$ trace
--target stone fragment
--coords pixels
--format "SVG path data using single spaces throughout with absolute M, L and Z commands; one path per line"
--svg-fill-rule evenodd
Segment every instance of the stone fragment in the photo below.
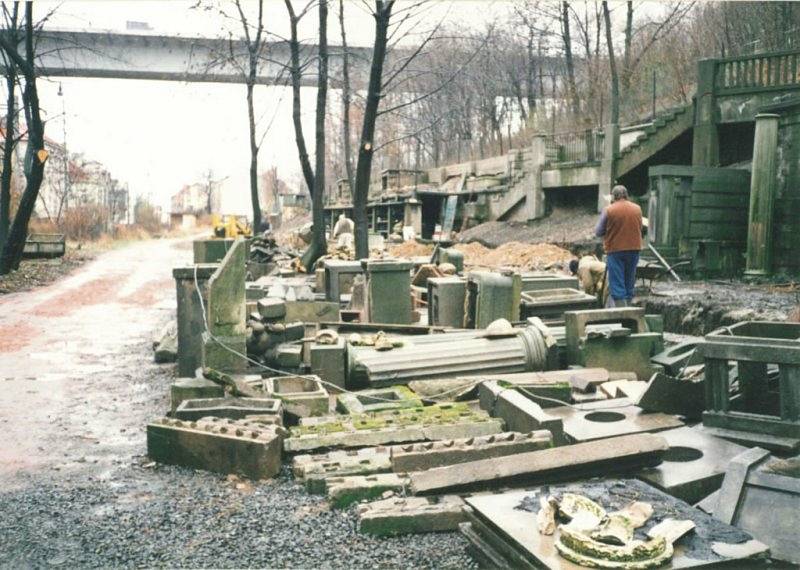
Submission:
M 206 417 L 216 417 L 232 419 L 243 419 L 247 416 L 256 414 L 261 415 L 270 415 L 276 418 L 277 422 L 270 422 L 280 425 L 282 414 L 282 405 L 280 401 L 275 399 L 241 398 L 222 398 L 188 399 L 181 402 L 174 414 L 177 419 L 186 420 L 196 420 Z
M 294 458 L 292 464 L 292 469 L 296 478 L 305 481 L 307 489 L 313 493 L 324 493 L 326 489 L 326 478 L 354 475 L 364 475 L 391 472 L 390 450 L 386 447 L 375 447 L 356 450 L 340 450 L 322 454 L 306 455 L 299 455 Z
M 662 521 L 651 528 L 647 532 L 647 536 L 652 538 L 661 537 L 671 543 L 675 543 L 678 539 L 692 530 L 696 527 L 695 523 L 690 520 L 678 520 L 667 518 Z
M 171 396 L 171 411 L 173 414 L 184 400 L 214 398 L 219 398 L 224 396 L 224 388 L 220 385 L 210 380 L 203 378 L 182 378 L 175 381 L 171 386 L 170 392 Z
M 344 508 L 358 501 L 373 499 L 379 497 L 386 491 L 393 491 L 399 493 L 405 493 L 409 481 L 407 477 L 392 473 L 385 473 L 363 476 L 355 476 L 333 477 L 327 479 L 327 497 L 333 508 Z
M 526 433 L 506 432 L 487 436 L 391 446 L 391 461 L 393 472 L 403 472 L 420 471 L 437 467 L 496 457 L 501 457 L 551 447 L 553 439 L 549 431 L 541 430 Z
M 195 421 L 165 419 L 147 425 L 147 453 L 154 461 L 222 473 L 234 473 L 257 479 L 272 477 L 279 473 L 281 465 L 281 445 L 285 430 L 277 426 L 265 426 L 244 421 L 215 418 L 205 418 Z
M 691 419 L 699 419 L 704 409 L 704 383 L 702 378 L 694 379 L 680 379 L 661 373 L 656 373 L 649 380 L 645 388 L 637 398 L 631 398 L 632 402 L 643 409 L 650 412 L 660 412 L 681 415 Z
M 154 357 L 156 363 L 169 363 L 176 362 L 178 355 L 178 347 L 177 324 L 171 321 L 164 330 L 155 348 Z
M 268 320 L 275 320 L 284 318 L 286 314 L 286 304 L 281 298 L 267 297 L 258 300 L 257 303 L 258 311 L 261 317 Z
M 567 476 L 574 479 L 613 472 L 623 472 L 643 466 L 657 464 L 668 447 L 666 440 L 653 434 L 637 434 L 610 439 L 602 443 L 592 442 L 542 450 L 498 458 L 486 459 L 414 473 L 410 474 L 412 493 L 417 494 L 432 494 L 490 486 L 527 484 L 539 480 L 550 480 Z
M 456 495 L 437 497 L 399 497 L 368 503 L 359 507 L 358 515 L 359 519 L 358 527 L 360 532 L 373 535 L 382 536 L 456 530 L 459 524 L 466 520 L 463 500 Z
M 555 445 L 560 445 L 565 442 L 563 432 L 563 423 L 562 419 L 551 415 L 540 406 L 529 398 L 512 388 L 501 386 L 499 382 L 489 381 L 479 384 L 479 399 L 481 408 L 493 416 L 502 418 L 508 430 L 523 433 L 539 430 L 546 430 L 550 432 Z

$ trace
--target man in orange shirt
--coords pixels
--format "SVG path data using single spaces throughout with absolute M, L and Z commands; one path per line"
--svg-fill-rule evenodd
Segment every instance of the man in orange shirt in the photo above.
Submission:
M 630 306 L 634 293 L 637 266 L 642 245 L 642 215 L 641 208 L 629 200 L 627 189 L 619 184 L 611 190 L 611 203 L 602 213 L 595 232 L 598 237 L 603 237 L 606 256 L 608 278 L 607 280 L 610 293 L 609 306 L 623 307 Z

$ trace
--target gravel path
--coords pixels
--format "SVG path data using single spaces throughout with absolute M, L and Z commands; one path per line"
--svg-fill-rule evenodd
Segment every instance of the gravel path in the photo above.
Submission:
M 0 297 L 0 425 L 4 438 L 0 458 L 0 568 L 57 567 L 72 568 L 161 567 L 468 568 L 476 566 L 466 553 L 467 542 L 457 532 L 379 539 L 357 534 L 355 510 L 331 511 L 322 497 L 310 495 L 285 471 L 280 477 L 260 483 L 151 463 L 145 455 L 145 424 L 168 410 L 168 391 L 175 367 L 152 364 L 151 333 L 174 315 L 174 287 L 171 283 L 171 268 L 190 259 L 190 243 L 164 240 L 143 243 L 104 254 L 69 277 L 43 289 Z

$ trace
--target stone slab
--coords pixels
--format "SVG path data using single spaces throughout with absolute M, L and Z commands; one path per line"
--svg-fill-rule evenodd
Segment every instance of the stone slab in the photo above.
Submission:
M 653 505 L 655 513 L 669 512 L 675 519 L 691 519 L 697 526 L 697 530 L 677 540 L 673 557 L 665 568 L 689 568 L 723 566 L 738 567 L 745 565 L 744 558 L 753 558 L 751 565 L 764 564 L 769 551 L 767 546 L 752 538 L 750 534 L 726 525 L 689 505 L 651 487 L 640 481 L 625 479 L 623 480 L 601 480 L 554 486 L 536 489 L 470 497 L 464 500 L 472 510 L 468 515 L 472 531 L 503 560 L 511 563 L 514 568 L 531 567 L 577 570 L 583 567 L 568 561 L 560 556 L 555 547 L 556 535 L 543 535 L 537 532 L 536 511 L 518 508 L 533 504 L 537 505 L 542 494 L 561 494 L 569 492 L 588 496 L 609 510 L 618 509 L 635 500 L 645 500 Z M 653 516 L 641 529 L 644 533 L 664 517 Z M 482 526 L 490 530 L 494 539 L 481 532 Z M 737 540 L 739 544 L 726 544 L 726 540 Z M 502 547 L 502 552 L 497 546 L 498 541 Z
M 697 380 L 680 379 L 661 373 L 656 373 L 649 380 L 645 388 L 637 398 L 630 398 L 636 405 L 649 412 L 660 412 L 681 415 L 691 419 L 700 419 L 705 406 L 704 393 L 704 383 L 701 378 Z
M 301 480 L 313 475 L 323 474 L 327 476 L 334 476 L 378 473 L 392 471 L 390 459 L 391 455 L 390 447 L 371 447 L 354 450 L 338 450 L 317 454 L 304 454 L 295 456 L 292 461 L 292 471 L 296 479 Z
M 640 408 L 633 406 L 627 398 L 618 398 L 613 400 L 605 400 L 580 405 L 580 410 L 566 406 L 547 409 L 548 414 L 562 420 L 565 439 L 572 442 L 583 442 L 638 433 L 655 432 L 684 426 L 683 422 L 674 416 L 658 413 L 646 413 Z
M 748 447 L 757 446 L 774 452 L 787 454 L 800 452 L 800 439 L 791 437 L 784 437 L 730 429 L 706 426 L 701 427 L 702 432 Z
M 479 400 L 481 409 L 485 410 L 494 417 L 502 418 L 508 430 L 523 433 L 539 430 L 546 430 L 551 433 L 555 446 L 564 444 L 563 419 L 551 415 L 540 406 L 529 398 L 513 389 L 501 386 L 498 382 L 489 381 L 479 384 Z
M 282 414 L 282 405 L 280 400 L 272 399 L 242 398 L 234 397 L 229 398 L 217 397 L 219 398 L 186 399 L 180 403 L 174 414 L 177 419 L 191 421 L 206 417 L 217 417 L 231 419 L 242 419 L 250 415 L 269 415 L 277 417 L 277 422 L 280 426 Z
M 333 508 L 345 508 L 356 502 L 373 499 L 381 496 L 388 491 L 404 494 L 407 489 L 409 481 L 407 477 L 393 473 L 384 473 L 362 476 L 355 476 L 333 477 L 327 479 L 327 497 Z
M 392 536 L 396 535 L 457 530 L 460 523 L 465 522 L 464 503 L 460 497 L 451 495 L 439 497 L 395 497 L 380 501 L 373 502 L 360 506 L 358 512 L 358 528 L 360 532 L 380 536 Z
M 150 458 L 158 462 L 206 470 L 226 474 L 231 473 L 240 474 L 253 479 L 269 478 L 278 474 L 281 467 L 281 445 L 285 431 L 282 427 L 256 424 L 240 420 L 231 420 L 219 418 L 208 418 L 190 422 L 166 418 L 147 425 L 147 451 Z
M 669 494 L 692 504 L 697 503 L 720 487 L 727 467 L 732 459 L 747 448 L 713 436 L 695 428 L 682 427 L 659 432 L 660 436 L 666 439 L 670 447 L 665 453 L 661 464 L 641 471 L 637 477 Z
M 526 433 L 506 432 L 488 436 L 402 445 L 398 445 L 390 447 L 392 471 L 399 473 L 417 471 L 478 460 L 511 455 L 552 447 L 552 437 L 549 431 L 540 430 Z
M 486 459 L 419 472 L 410 473 L 412 494 L 433 494 L 507 485 L 519 486 L 544 481 L 570 480 L 613 472 L 620 473 L 635 471 L 644 467 L 657 464 L 668 447 L 666 440 L 654 434 L 637 434 L 618 437 L 603 444 L 591 442 L 541 450 L 497 458 Z

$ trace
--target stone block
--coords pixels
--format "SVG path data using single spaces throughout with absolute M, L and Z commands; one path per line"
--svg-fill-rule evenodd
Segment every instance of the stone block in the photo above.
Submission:
M 254 479 L 268 478 L 277 475 L 281 467 L 281 444 L 285 431 L 281 427 L 260 425 L 240 420 L 232 420 L 217 418 L 205 418 L 195 422 L 165 419 L 147 425 L 147 448 L 149 457 L 155 461 L 221 473 L 235 473 Z
M 282 400 L 285 412 L 294 418 L 300 418 L 326 415 L 329 411 L 329 396 L 327 391 L 316 376 L 279 376 L 266 379 L 265 384 L 268 397 Z
M 720 487 L 730 461 L 747 448 L 707 434 L 695 428 L 683 427 L 658 433 L 668 441 L 669 448 L 664 454 L 662 464 L 642 470 L 637 477 L 667 493 L 691 504 L 697 503 Z
M 181 401 L 174 414 L 177 419 L 193 421 L 206 417 L 217 417 L 231 419 L 243 419 L 251 415 L 270 415 L 276 418 L 276 423 L 280 426 L 282 414 L 282 405 L 280 400 L 273 399 L 245 398 L 234 397 L 228 398 L 220 397 L 216 398 L 188 399 Z
M 634 404 L 649 412 L 660 412 L 679 415 L 692 419 L 699 419 L 704 409 L 704 384 L 702 378 L 694 379 L 680 379 L 661 373 L 656 373 L 651 377 L 643 391 L 638 398 L 630 399 Z
M 394 386 L 389 388 L 365 390 L 354 393 L 344 393 L 337 396 L 337 411 L 344 414 L 359 414 L 405 408 L 419 407 L 423 405 L 419 397 L 406 386 Z
M 197 368 L 202 366 L 203 334 L 205 327 L 203 308 L 208 302 L 208 281 L 218 268 L 218 264 L 204 264 L 185 267 L 178 267 L 173 269 L 173 275 L 176 285 L 177 308 L 178 360 L 178 376 L 183 377 L 193 377 Z
M 232 238 L 212 238 L 210 239 L 195 239 L 193 242 L 193 259 L 195 264 L 208 263 L 218 263 L 222 260 L 233 245 L 235 240 Z
M 684 426 L 683 422 L 674 416 L 660 413 L 644 413 L 642 409 L 632 405 L 626 397 L 583 404 L 578 408 L 565 406 L 547 409 L 548 414 L 563 421 L 564 438 L 571 442 L 586 442 L 601 439 L 646 432 L 656 432 Z
M 177 380 L 171 386 L 170 392 L 171 396 L 171 412 L 174 414 L 182 402 L 186 400 L 214 398 L 222 398 L 224 395 L 224 388 L 215 382 L 202 378 L 182 378 Z
M 324 286 L 325 300 L 331 302 L 340 303 L 342 295 L 349 293 L 352 287 L 354 277 L 363 273 L 362 264 L 358 261 L 352 261 L 333 259 L 328 259 L 323 262 Z
M 338 450 L 322 454 L 306 455 L 299 455 L 294 458 L 292 464 L 293 472 L 296 478 L 305 482 L 308 492 L 324 494 L 327 488 L 326 480 L 331 477 L 338 477 L 356 475 L 367 475 L 392 472 L 390 457 L 390 451 L 388 447 L 372 447 L 355 450 Z
M 291 343 L 281 343 L 275 347 L 275 363 L 279 368 L 291 370 L 299 368 L 302 362 L 302 345 Z
M 526 433 L 506 432 L 488 436 L 402 445 L 397 445 L 390 448 L 392 470 L 397 473 L 418 471 L 477 460 L 505 456 L 552 447 L 552 435 L 546 429 Z
M 398 443 L 476 437 L 503 432 L 503 420 L 491 418 L 484 412 L 472 410 L 466 403 L 455 403 L 364 414 L 301 419 L 301 425 L 291 429 L 291 437 L 285 441 L 285 450 L 291 452 L 308 451 L 325 448 L 377 446 Z
M 651 359 L 653 363 L 663 366 L 665 373 L 671 376 L 678 376 L 687 365 L 702 363 L 702 352 L 696 349 L 702 343 L 697 341 L 684 341 L 662 351 L 654 355 Z
M 401 324 L 412 324 L 412 308 L 410 287 L 412 263 L 399 260 L 363 260 L 362 264 L 366 273 L 366 311 L 369 322 L 376 323 Z
M 245 334 L 226 336 L 217 335 L 213 337 L 208 333 L 203 333 L 202 338 L 203 342 L 202 349 L 202 366 L 227 373 L 242 373 L 248 368 L 248 362 L 245 357 L 247 351 Z
M 501 386 L 498 382 L 492 381 L 479 383 L 479 400 L 481 409 L 485 410 L 494 417 L 502 418 L 508 430 L 523 433 L 540 430 L 548 430 L 551 434 L 555 445 L 565 444 L 562 419 L 551 415 L 535 402 L 513 389 Z
M 575 311 L 569 311 L 564 314 L 567 352 L 567 360 L 569 364 L 580 364 L 579 342 L 587 333 L 586 327 L 591 324 L 620 324 L 634 333 L 640 333 L 647 332 L 644 309 L 633 307 L 628 308 L 602 309 Z
M 459 496 L 448 495 L 440 497 L 394 497 L 361 505 L 358 511 L 358 528 L 360 532 L 380 536 L 392 536 L 396 535 L 457 530 L 459 524 L 466 520 L 463 501 Z
M 662 341 L 662 335 L 655 333 L 645 333 L 617 336 L 613 332 L 592 334 L 579 340 L 577 361 L 573 363 L 592 368 L 605 368 L 610 371 L 629 372 L 635 372 L 639 381 L 647 381 L 655 371 L 650 360 Z
M 545 290 L 522 292 L 521 297 L 521 318 L 538 317 L 542 319 L 561 319 L 566 311 L 575 311 L 593 309 L 598 306 L 597 296 L 589 295 L 577 289 L 543 289 Z
M 399 493 L 404 493 L 408 486 L 409 481 L 408 477 L 392 473 L 385 473 L 362 476 L 331 477 L 327 479 L 327 497 L 333 508 L 345 508 L 356 502 L 378 498 L 388 491 Z
M 268 320 L 278 320 L 283 319 L 286 315 L 286 303 L 282 299 L 274 298 L 262 298 L 258 300 L 257 305 L 258 311 L 261 317 Z
M 464 326 L 464 318 L 466 290 L 466 278 L 452 276 L 451 277 L 429 278 L 427 284 L 428 316 L 428 324 L 432 326 L 447 326 L 455 328 L 460 328 Z
M 577 277 L 553 273 L 541 272 L 526 272 L 521 275 L 522 284 L 521 289 L 522 292 L 550 290 L 551 289 L 579 289 L 579 283 Z
M 318 301 L 287 301 L 285 320 L 289 322 L 299 321 L 305 323 L 334 322 L 338 322 L 339 318 L 339 303 Z
M 636 434 L 616 438 L 602 444 L 592 442 L 535 451 L 503 457 L 487 459 L 410 473 L 412 494 L 439 494 L 445 492 L 458 492 L 491 486 L 511 485 L 522 486 L 537 482 L 586 478 L 603 474 L 624 472 L 658 464 L 661 456 L 668 448 L 666 440 L 654 434 Z M 531 532 L 535 532 L 535 526 L 531 526 Z
M 335 344 L 330 345 L 320 344 L 313 342 L 309 343 L 308 347 L 309 361 L 311 372 L 325 381 L 336 386 L 341 390 L 345 389 L 346 381 L 346 343 L 343 338 L 339 338 Z M 329 390 L 333 392 L 337 390 L 333 386 L 327 385 Z
M 501 387 L 514 389 L 544 408 L 566 404 L 570 402 L 572 387 L 569 380 L 572 371 L 553 371 L 551 372 L 540 372 L 509 374 L 489 374 L 480 376 L 487 381 L 495 381 Z

